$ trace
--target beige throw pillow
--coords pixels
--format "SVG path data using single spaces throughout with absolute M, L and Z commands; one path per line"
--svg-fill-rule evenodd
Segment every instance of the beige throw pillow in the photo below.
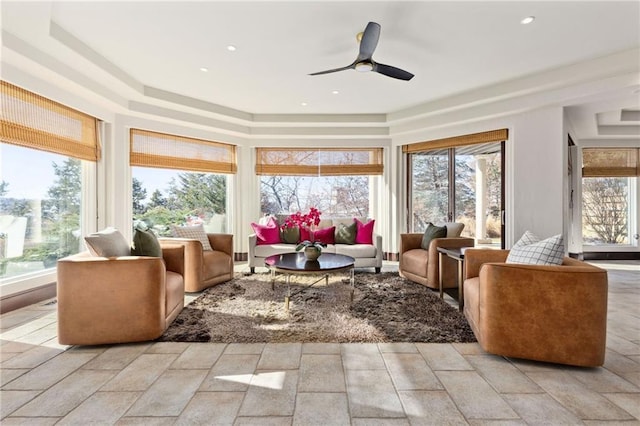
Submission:
M 204 229 L 203 225 L 189 226 L 179 226 L 171 225 L 172 232 L 174 237 L 190 239 L 195 239 L 200 241 L 205 251 L 212 251 L 213 249 L 211 245 Z

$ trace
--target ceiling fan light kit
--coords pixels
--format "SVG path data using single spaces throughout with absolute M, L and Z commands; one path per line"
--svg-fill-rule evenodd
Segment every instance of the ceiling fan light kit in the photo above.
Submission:
M 358 55 L 354 62 L 347 66 L 308 74 L 313 76 L 332 73 L 349 69 L 354 69 L 360 72 L 367 72 L 371 71 L 397 79 L 407 81 L 412 79 L 414 75 L 407 71 L 388 65 L 375 62 L 372 58 L 374 52 L 377 46 L 380 34 L 380 25 L 375 22 L 369 22 L 363 32 L 357 34 L 356 38 L 360 43 L 360 47 Z
M 368 72 L 373 70 L 373 66 L 371 63 L 365 62 L 360 62 L 355 65 L 355 70 L 361 72 Z

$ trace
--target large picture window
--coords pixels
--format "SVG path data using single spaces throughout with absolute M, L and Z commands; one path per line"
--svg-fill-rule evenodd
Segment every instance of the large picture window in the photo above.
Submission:
M 87 175 L 88 166 L 100 157 L 97 122 L 95 118 L 3 81 L 0 86 L 2 108 L 0 114 L 0 169 L 2 173 L 0 177 L 0 280 L 21 278 L 55 267 L 57 259 L 80 251 L 81 219 L 89 200 L 83 200 L 89 180 Z
M 260 177 L 261 214 L 289 214 L 298 211 L 305 211 L 312 207 L 318 208 L 325 217 L 368 217 L 371 195 L 372 179 L 377 179 L 383 170 L 381 148 L 351 149 L 305 149 L 257 148 L 256 172 Z
M 82 197 L 82 160 L 2 143 L 0 147 L 2 178 L 0 185 L 0 278 L 10 278 L 55 267 L 58 258 L 77 253 L 80 249 Z M 28 173 L 25 169 L 24 164 L 29 164 Z
M 229 229 L 227 213 L 228 187 L 227 176 L 236 171 L 236 159 L 235 146 L 216 142 L 154 132 L 132 129 L 131 134 L 132 193 L 133 211 L 134 220 L 143 220 L 161 235 L 170 235 L 169 225 L 190 225 L 203 224 L 207 232 L 227 233 Z

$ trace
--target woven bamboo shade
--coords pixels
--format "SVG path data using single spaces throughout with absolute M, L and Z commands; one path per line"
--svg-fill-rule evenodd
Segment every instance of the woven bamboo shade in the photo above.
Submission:
M 403 153 L 413 153 L 445 148 L 449 148 L 477 144 L 506 141 L 508 138 L 508 129 L 500 129 L 490 131 L 440 139 L 422 142 L 411 144 L 403 145 Z
M 583 164 L 582 173 L 583 177 L 629 177 L 640 176 L 640 148 L 585 148 L 582 150 Z
M 63 155 L 84 160 L 97 161 L 100 157 L 100 150 L 97 134 L 97 119 L 88 115 L 13 85 L 4 81 L 0 81 L 0 137 L 2 142 Z
M 130 165 L 135 166 L 165 168 L 201 172 L 235 174 L 237 170 L 236 149 L 234 145 L 143 130 L 137 129 L 130 129 Z
M 348 149 L 326 148 L 307 149 L 303 148 L 256 148 L 256 175 L 265 175 L 308 176 L 336 176 L 359 175 L 379 175 L 383 174 L 382 148 L 352 148 Z

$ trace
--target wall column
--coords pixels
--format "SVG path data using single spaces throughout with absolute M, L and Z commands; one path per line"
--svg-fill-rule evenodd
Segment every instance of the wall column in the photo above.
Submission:
M 486 239 L 487 234 L 486 229 L 486 217 L 487 195 L 487 191 L 486 158 L 482 157 L 476 157 L 475 171 L 476 173 L 476 215 L 475 232 L 476 244 L 484 244 L 492 242 Z

